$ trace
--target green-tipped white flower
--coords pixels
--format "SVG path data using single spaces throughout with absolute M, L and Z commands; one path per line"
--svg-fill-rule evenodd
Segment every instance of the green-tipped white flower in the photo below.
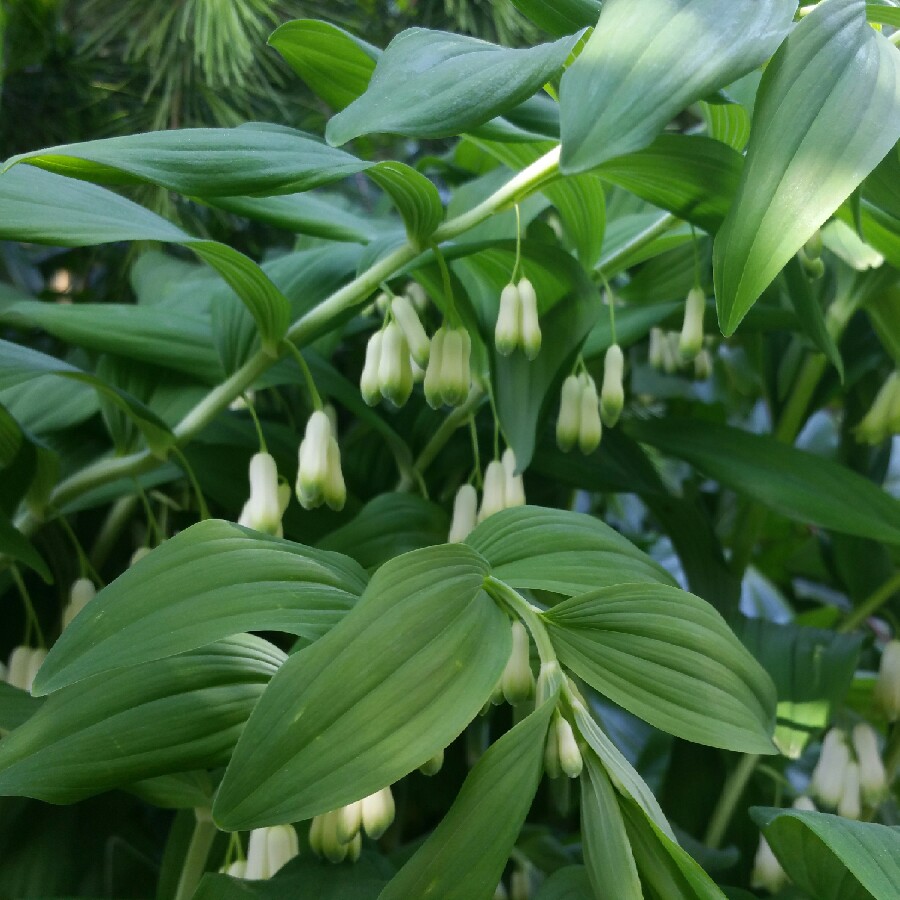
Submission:
M 808 796 L 802 795 L 795 799 L 792 805 L 792 809 L 803 811 L 818 811 L 815 804 Z
M 406 339 L 412 359 L 422 368 L 427 366 L 430 350 L 430 342 L 411 300 L 405 296 L 398 296 L 393 299 L 391 307 L 394 318 Z
M 460 487 L 455 497 L 450 529 L 447 542 L 452 543 L 462 542 L 475 528 L 477 520 L 477 493 L 473 485 L 465 484 Z
M 505 486 L 504 491 L 506 508 L 525 505 L 526 501 L 523 478 L 516 474 L 516 457 L 512 448 L 507 448 L 504 452 L 501 459 L 505 474 Z
M 364 364 L 360 380 L 360 391 L 365 402 L 370 406 L 375 406 L 381 401 L 381 395 L 379 373 L 384 335 L 384 331 L 380 330 L 372 334 L 367 344 Z
M 559 715 L 558 710 L 554 710 L 553 715 L 546 739 L 544 750 L 544 770 L 547 776 L 552 779 L 558 779 L 562 773 L 562 771 L 559 755 L 559 744 L 556 733 L 555 720 Z
M 438 409 L 443 405 L 442 386 L 443 386 L 442 373 L 444 354 L 444 345 L 447 329 L 442 325 L 435 333 L 432 339 L 429 362 L 426 368 L 423 385 L 426 401 L 434 409 Z
M 555 722 L 555 728 L 559 760 L 561 771 L 570 778 L 576 778 L 582 773 L 583 761 L 571 724 L 563 715 L 557 715 Z
M 62 620 L 62 628 L 65 629 L 78 614 L 96 594 L 96 589 L 92 581 L 86 578 L 79 578 L 72 584 L 69 594 L 69 600 L 63 611 Z
M 857 820 L 861 817 L 862 812 L 861 805 L 860 772 L 859 766 L 856 762 L 852 761 L 846 765 L 841 794 L 836 809 L 838 815 L 847 818 Z
M 893 639 L 883 649 L 874 692 L 875 699 L 889 721 L 894 722 L 900 719 L 900 640 Z
M 250 495 L 241 512 L 238 524 L 268 534 L 276 534 L 281 527 L 282 508 L 279 498 L 279 485 L 277 467 L 274 459 L 269 453 L 259 452 L 250 459 L 249 470 Z
M 152 552 L 152 548 L 148 546 L 142 546 L 137 548 L 136 548 L 129 559 L 128 567 L 130 567 L 135 565 Z M 290 491 L 289 485 L 287 490 Z
M 506 471 L 501 461 L 493 460 L 487 465 L 484 476 L 482 502 L 478 515 L 478 522 L 482 522 L 490 516 L 506 508 Z
M 296 489 L 298 498 L 305 509 L 311 509 L 326 503 L 333 509 L 338 510 L 343 507 L 346 497 L 346 491 L 342 474 L 339 448 L 333 433 L 331 422 L 324 411 L 317 410 L 309 417 L 304 438 L 301 442 L 298 453 L 299 462 Z
M 374 840 L 379 839 L 387 830 L 394 821 L 395 813 L 395 804 L 390 787 L 386 787 L 360 801 L 362 809 L 361 808 L 362 825 L 367 835 Z
M 340 840 L 338 832 L 338 827 L 340 819 L 340 810 L 333 810 L 324 814 L 321 829 L 321 855 L 330 862 L 336 864 L 341 862 L 347 857 L 348 845 Z
M 410 281 L 405 288 L 405 293 L 420 316 L 426 311 L 428 304 L 428 297 L 424 288 L 416 282 Z
M 245 878 L 246 874 L 247 864 L 246 860 L 238 860 L 231 863 L 230 865 L 221 867 L 219 871 L 220 873 L 239 878 Z
M 412 370 L 410 363 L 410 349 L 404 333 L 396 322 L 390 322 L 384 330 L 378 373 L 380 393 L 397 407 L 403 406 L 409 398 L 413 388 Z
M 845 776 L 850 760 L 850 756 L 843 732 L 836 728 L 832 728 L 826 733 L 818 762 L 812 774 L 811 791 L 824 805 L 834 808 L 840 801 L 844 790 Z
M 329 440 L 327 453 L 328 467 L 328 473 L 324 487 L 323 496 L 326 504 L 335 511 L 340 511 L 344 507 L 346 500 L 346 487 L 342 472 L 340 449 L 336 439 L 333 435 Z
M 336 834 L 339 841 L 344 844 L 350 843 L 359 833 L 362 822 L 362 801 L 356 801 L 345 806 L 336 811 Z
M 464 327 L 446 329 L 442 350 L 440 377 L 441 396 L 444 404 L 457 406 L 463 403 L 467 397 L 471 386 L 470 358 L 471 352 L 471 338 Z
M 20 645 L 14 648 L 9 656 L 6 675 L 6 681 L 12 686 L 30 692 L 34 680 L 47 655 L 47 650 L 40 648 L 32 648 Z
M 664 332 L 661 346 L 662 364 L 662 368 L 665 373 L 671 375 L 676 373 L 681 366 L 682 362 L 679 351 L 679 335 L 674 332 Z
M 883 797 L 887 787 L 887 780 L 885 768 L 879 751 L 877 735 L 874 729 L 868 723 L 859 723 L 854 728 L 852 734 L 852 740 L 859 767 L 859 783 L 863 800 L 869 806 L 877 806 Z
M 523 624 L 516 620 L 512 625 L 512 647 L 510 655 L 501 677 L 501 688 L 506 701 L 512 705 L 517 705 L 526 701 L 532 697 L 534 692 L 535 682 L 530 662 L 530 646 L 528 634 Z
M 702 381 L 708 379 L 712 373 L 713 367 L 712 357 L 708 349 L 703 348 L 694 359 L 694 379 Z
M 503 289 L 500 296 L 498 315 L 494 334 L 496 351 L 504 356 L 510 356 L 522 341 L 522 305 L 519 290 L 516 285 L 509 283 Z
M 560 408 L 556 426 L 556 438 L 559 448 L 564 452 L 570 451 L 578 441 L 580 432 L 580 413 L 582 389 L 582 384 L 578 376 L 570 375 L 563 382 L 560 399 Z
M 539 321 L 538 306 L 536 293 L 532 284 L 527 278 L 522 278 L 519 282 L 517 287 L 520 299 L 521 309 L 521 346 L 527 358 L 532 361 L 538 356 L 541 348 L 542 336 Z
M 701 350 L 703 345 L 704 331 L 703 326 L 706 302 L 704 292 L 696 287 L 690 290 L 686 298 L 683 324 L 679 339 L 678 347 L 681 358 L 685 360 L 692 360 Z
M 418 769 L 424 775 L 430 777 L 438 773 L 443 766 L 444 760 L 444 750 L 441 750 L 432 757 Z
M 252 830 L 249 837 L 246 865 L 242 877 L 248 880 L 260 880 L 270 878 L 299 853 L 298 840 L 294 828 L 290 825 L 271 826 Z
M 606 352 L 604 362 L 604 371 L 601 391 L 600 404 L 601 420 L 606 427 L 614 427 L 621 414 L 624 404 L 624 388 L 623 384 L 624 368 L 624 357 L 621 347 L 617 344 L 612 344 Z
M 661 328 L 657 327 L 652 327 L 649 334 L 648 351 L 648 362 L 655 370 L 662 370 L 664 362 L 663 353 L 664 334 Z
M 762 889 L 774 894 L 781 890 L 787 882 L 788 878 L 765 838 L 761 836 L 760 841 L 754 860 L 751 876 L 751 887 L 758 890 Z
M 875 445 L 880 443 L 892 435 L 900 433 L 900 372 L 895 371 L 890 374 L 877 394 L 869 410 L 856 428 L 856 436 L 859 441 Z
M 579 447 L 582 453 L 586 455 L 590 454 L 599 446 L 602 436 L 602 425 L 599 412 L 599 400 L 595 383 L 592 377 L 584 372 L 581 377 L 581 391 L 579 421 Z

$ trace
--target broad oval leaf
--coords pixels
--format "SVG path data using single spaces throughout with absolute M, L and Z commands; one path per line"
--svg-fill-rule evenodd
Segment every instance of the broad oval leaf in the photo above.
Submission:
M 696 419 L 665 419 L 629 423 L 628 430 L 633 437 L 656 447 L 664 453 L 686 460 L 710 477 L 797 521 L 894 544 L 900 543 L 900 503 L 877 485 L 847 468 L 828 460 L 786 445 L 770 437 Z
M 894 900 L 900 895 L 900 827 L 853 821 L 839 816 L 814 812 L 756 807 L 751 813 L 782 865 L 796 885 L 813 896 L 825 900 Z
M 727 336 L 732 333 L 768 284 L 900 139 L 900 55 L 890 42 L 866 23 L 864 0 L 828 0 L 802 20 L 767 67 L 758 92 L 744 170 L 734 204 L 716 239 L 713 264 L 720 327 Z
M 284 659 L 284 654 L 266 640 L 243 634 L 179 656 L 92 678 L 53 695 L 21 726 L 0 741 L 0 795 L 32 797 L 56 803 L 70 803 L 109 789 L 159 775 L 224 765 L 245 722 L 266 685 Z
M 384 132 L 423 138 L 448 137 L 482 124 L 525 100 L 560 71 L 580 35 L 574 35 L 528 49 L 509 49 L 467 36 L 412 27 L 394 38 L 380 57 L 366 92 L 329 121 L 325 134 L 329 143 L 338 146 L 364 134 Z
M 601 8 L 600 0 L 512 0 L 513 5 L 517 8 L 528 18 L 542 29 L 553 35 L 565 35 L 596 24 Z
M 340 621 L 362 593 L 368 579 L 357 564 L 343 555 L 310 548 L 219 520 L 205 520 L 167 540 L 97 594 L 62 633 L 36 676 L 33 693 L 43 695 L 99 673 L 166 658 L 245 631 L 282 631 L 315 641 Z
M 362 798 L 410 773 L 452 742 L 488 699 L 510 654 L 511 634 L 508 618 L 481 589 L 489 566 L 476 552 L 463 545 L 444 545 L 411 552 L 388 562 L 374 575 L 360 602 L 341 623 L 313 645 L 291 656 L 266 692 L 232 758 L 215 801 L 214 816 L 221 827 L 231 830 L 305 819 Z
M 796 4 L 790 0 L 694 0 L 605 0 L 598 23 L 584 50 L 563 76 L 560 92 L 562 145 L 561 170 L 572 173 L 588 170 L 609 159 L 646 147 L 668 122 L 688 106 L 755 69 L 773 53 L 788 32 Z
M 491 516 L 476 527 L 465 541 L 491 564 L 491 574 L 512 587 L 539 589 L 570 596 L 608 585 L 642 581 L 667 584 L 675 584 L 665 570 L 625 538 L 596 518 L 580 513 L 527 505 L 502 511 Z
M 656 727 L 690 741 L 748 753 L 775 753 L 772 739 L 775 723 L 776 692 L 770 678 L 733 634 L 719 614 L 707 602 L 677 588 L 651 584 L 621 584 L 570 598 L 543 614 L 561 662 L 598 691 Z
M 543 774 L 544 748 L 549 722 L 557 701 L 554 695 L 492 745 L 471 770 L 449 811 L 435 830 L 380 894 L 379 900 L 491 900 L 523 825 Z

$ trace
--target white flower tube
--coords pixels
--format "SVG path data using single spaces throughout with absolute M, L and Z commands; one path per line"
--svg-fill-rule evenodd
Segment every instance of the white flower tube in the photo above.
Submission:
M 420 772 L 427 777 L 431 777 L 438 773 L 443 766 L 445 751 L 442 749 L 422 765 L 418 768 Z
M 148 546 L 140 546 L 132 554 L 129 560 L 128 566 L 130 567 L 135 565 L 152 552 L 152 548 Z M 290 491 L 289 486 L 287 491 Z
M 298 840 L 294 828 L 289 825 L 270 826 L 251 830 L 249 838 L 246 864 L 242 877 L 248 880 L 261 880 L 270 878 L 299 853 Z
M 482 522 L 490 516 L 506 508 L 506 470 L 500 461 L 495 460 L 490 462 L 486 468 L 484 477 L 482 503 L 478 515 L 478 522 Z
M 274 459 L 269 453 L 259 452 L 250 459 L 249 470 L 250 496 L 241 513 L 238 524 L 269 534 L 276 534 L 281 525 L 282 510 L 279 495 L 279 485 L 277 467 Z
M 581 393 L 579 415 L 579 446 L 582 453 L 587 455 L 593 452 L 599 445 L 602 438 L 602 425 L 599 412 L 599 401 L 595 381 L 585 372 L 581 377 Z
M 559 448 L 564 452 L 570 451 L 578 441 L 580 432 L 580 410 L 582 387 L 580 379 L 575 375 L 569 375 L 563 383 L 560 398 L 560 407 L 556 425 L 556 438 Z
M 379 839 L 387 830 L 393 822 L 395 815 L 395 804 L 390 787 L 386 787 L 361 800 L 361 819 L 363 828 L 368 836 L 374 840 Z
M 410 349 L 404 333 L 396 322 L 392 322 L 384 329 L 378 373 L 380 393 L 396 406 L 402 407 L 409 398 L 413 387 L 412 369 L 410 363 Z
M 473 485 L 465 484 L 460 487 L 455 496 L 450 530 L 448 537 L 448 543 L 458 543 L 463 541 L 471 532 L 475 528 L 477 520 L 477 493 Z
M 683 324 L 679 339 L 679 352 L 682 359 L 689 360 L 693 359 L 702 348 L 704 335 L 703 327 L 706 302 L 704 292 L 696 287 L 690 290 L 686 298 Z
M 841 794 L 836 807 L 837 814 L 846 818 L 858 820 L 861 816 L 860 766 L 855 762 L 851 761 L 846 765 Z
M 86 578 L 79 578 L 72 584 L 69 594 L 69 601 L 63 611 L 62 620 L 63 631 L 96 594 L 96 589 L 92 581 Z
M 583 766 L 583 760 L 571 725 L 565 717 L 558 715 L 555 720 L 556 728 L 556 739 L 558 744 L 559 760 L 561 771 L 570 778 L 576 778 L 581 774 Z
M 345 806 L 337 811 L 337 817 L 336 832 L 338 840 L 342 843 L 347 844 L 351 842 L 358 834 L 362 824 L 362 805 L 361 801 L 356 801 Z
M 608 427 L 613 427 L 617 422 L 624 406 L 624 388 L 623 384 L 624 368 L 624 357 L 621 347 L 617 344 L 612 344 L 606 352 L 604 362 L 604 370 L 600 401 L 600 408 L 602 423 Z
M 522 340 L 522 304 L 519 290 L 516 285 L 510 283 L 505 286 L 501 292 L 494 336 L 496 351 L 505 357 L 511 355 Z
M 364 364 L 360 379 L 360 392 L 367 405 L 374 406 L 381 400 L 379 373 L 384 332 L 380 330 L 372 334 L 367 344 Z
M 432 339 L 429 361 L 426 369 L 423 385 L 426 401 L 432 409 L 439 409 L 443 404 L 442 388 L 443 384 L 442 377 L 446 328 L 442 326 L 435 333 Z
M 424 288 L 416 282 L 410 281 L 405 288 L 405 293 L 413 305 L 417 313 L 422 316 L 428 305 L 428 297 Z
M 664 364 L 663 353 L 664 334 L 661 328 L 657 327 L 652 327 L 649 334 L 648 351 L 648 361 L 651 367 L 657 370 L 661 370 Z
M 751 876 L 751 887 L 755 889 L 762 889 L 774 894 L 781 890 L 787 882 L 787 876 L 765 838 L 761 836 L 760 841 L 754 860 Z
M 40 648 L 32 648 L 20 645 L 14 648 L 9 657 L 7 666 L 6 681 L 12 686 L 30 692 L 35 677 L 47 655 L 47 650 Z
M 394 297 L 391 308 L 394 318 L 402 331 L 407 341 L 411 357 L 422 368 L 427 366 L 430 350 L 430 342 L 414 307 L 409 298 L 405 296 Z
M 870 806 L 877 806 L 883 797 L 887 787 L 887 780 L 885 768 L 878 747 L 878 742 L 875 730 L 867 723 L 860 723 L 855 725 L 852 734 L 852 740 L 859 767 L 859 780 L 863 801 Z
M 326 503 L 332 510 L 339 511 L 344 507 L 346 500 L 346 489 L 342 471 L 340 449 L 335 437 L 331 436 L 328 443 L 327 459 L 328 471 L 323 491 L 323 496 Z
M 229 866 L 220 868 L 220 873 L 239 878 L 246 878 L 246 874 L 247 864 L 246 860 L 238 860 L 233 862 Z
M 870 408 L 856 428 L 856 436 L 859 441 L 875 445 L 885 440 L 893 434 L 900 432 L 900 374 L 896 371 L 890 374 L 878 392 Z
M 850 754 L 843 734 L 838 728 L 832 728 L 826 733 L 818 762 L 812 774 L 811 791 L 824 805 L 835 808 L 841 799 L 845 781 L 846 769 L 850 762 Z
M 506 701 L 512 705 L 517 705 L 524 702 L 533 696 L 535 683 L 530 661 L 530 643 L 526 628 L 520 621 L 516 621 L 511 624 L 512 634 L 512 646 L 511 653 L 501 676 L 501 688 Z
M 883 649 L 874 692 L 875 699 L 889 721 L 894 722 L 900 719 L 900 640 L 893 639 Z
M 452 406 L 462 405 L 468 395 L 471 384 L 470 363 L 471 339 L 465 327 L 446 329 L 442 350 L 443 356 L 440 377 L 442 402 Z
M 523 477 L 516 474 L 516 457 L 512 448 L 507 448 L 504 452 L 501 459 L 505 474 L 505 504 L 506 508 L 526 505 Z
M 542 336 L 539 321 L 538 305 L 536 293 L 532 284 L 527 278 L 522 278 L 517 285 L 521 306 L 521 345 L 528 360 L 534 360 L 539 354 L 541 348 Z
M 296 487 L 296 492 L 301 505 L 306 509 L 316 508 L 323 502 L 330 470 L 329 461 L 330 444 L 333 439 L 331 425 L 327 416 L 322 410 L 316 410 L 310 417 L 307 423 L 305 435 L 298 452 L 298 473 Z

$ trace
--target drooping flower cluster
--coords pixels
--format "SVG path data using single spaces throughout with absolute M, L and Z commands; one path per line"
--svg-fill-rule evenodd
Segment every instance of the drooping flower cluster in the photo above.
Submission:
M 859 723 L 853 727 L 852 741 L 848 742 L 846 733 L 835 727 L 826 732 L 818 762 L 812 776 L 811 791 L 826 806 L 835 809 L 838 814 L 846 818 L 859 819 L 864 805 L 874 807 L 881 801 L 887 786 L 885 770 L 878 747 L 878 740 L 874 729 L 866 723 Z
M 455 327 L 443 324 L 432 337 L 431 353 L 425 373 L 423 386 L 426 400 L 432 408 L 437 409 L 444 405 L 457 406 L 463 403 L 468 396 L 471 386 L 471 337 L 463 326 Z
M 250 832 L 246 859 L 233 862 L 222 870 L 226 874 L 248 880 L 264 880 L 273 876 L 300 852 L 296 831 L 290 824 L 255 829 Z
M 495 346 L 499 354 L 506 356 L 511 355 L 517 348 L 521 348 L 529 360 L 535 359 L 540 352 L 542 337 L 540 326 L 536 292 L 531 282 L 523 277 L 517 284 L 511 283 L 505 286 L 501 292 L 498 315 L 495 328 Z
M 602 425 L 599 406 L 600 402 L 595 381 L 586 371 L 578 375 L 571 375 L 566 378 L 562 386 L 560 408 L 556 426 L 556 435 L 557 443 L 561 450 L 568 452 L 577 444 L 582 453 L 590 454 L 599 446 L 602 436 Z
M 346 489 L 341 466 L 340 451 L 332 422 L 324 410 L 316 410 L 308 419 L 304 437 L 299 446 L 298 455 L 298 473 L 296 485 L 297 496 L 304 509 L 313 509 L 325 503 L 332 509 L 341 511 L 346 500 Z
M 706 347 L 702 347 L 691 360 L 683 357 L 680 350 L 681 336 L 679 332 L 666 332 L 659 328 L 652 328 L 649 337 L 648 360 L 652 367 L 671 375 L 683 370 L 687 366 L 691 366 L 693 370 L 692 375 L 696 380 L 706 380 L 712 372 L 713 366 L 712 356 Z
M 489 463 L 484 472 L 482 501 L 479 509 L 477 492 L 473 486 L 467 484 L 460 487 L 455 497 L 448 542 L 453 543 L 462 542 L 478 524 L 490 516 L 504 509 L 525 505 L 526 501 L 523 477 L 516 472 L 517 464 L 515 454 L 511 448 L 507 448 L 502 455 L 501 460 L 494 460 Z
M 395 805 L 390 787 L 386 787 L 373 794 L 340 808 L 315 817 L 312 822 L 309 836 L 310 846 L 314 853 L 333 863 L 339 863 L 347 859 L 354 863 L 359 857 L 362 845 L 361 830 L 365 832 L 371 839 L 376 840 L 384 834 L 393 822 L 395 814 Z

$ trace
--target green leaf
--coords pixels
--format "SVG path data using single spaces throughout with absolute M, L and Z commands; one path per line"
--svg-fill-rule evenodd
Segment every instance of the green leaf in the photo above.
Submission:
M 866 23 L 864 0 L 833 0 L 819 5 L 799 23 L 765 70 L 757 97 L 745 166 L 735 202 L 715 242 L 714 273 L 720 326 L 726 335 L 733 333 L 748 310 L 779 271 L 876 166 L 900 138 L 900 57 L 891 43 Z
M 178 656 L 126 670 L 114 671 L 82 682 L 49 697 L 32 717 L 0 742 L 0 796 L 27 796 L 56 803 L 71 803 L 97 793 L 144 779 L 174 772 L 220 766 L 226 762 L 239 733 L 263 689 L 285 657 L 281 651 L 258 637 L 242 635 Z
M 450 137 L 482 124 L 522 102 L 560 71 L 580 35 L 576 35 L 527 49 L 508 49 L 472 37 L 412 27 L 394 38 L 379 59 L 366 93 L 330 120 L 326 129 L 326 138 L 331 145 L 338 146 L 364 134 L 384 132 L 423 138 Z
M 21 726 L 36 713 L 44 701 L 34 697 L 28 692 L 12 686 L 5 681 L 0 681 L 0 736 Z
M 128 792 L 138 797 L 145 802 L 164 809 L 193 809 L 199 807 L 209 807 L 212 801 L 213 789 L 211 778 L 205 770 L 190 771 L 158 776 L 133 783 L 124 788 Z
M 796 4 L 787 0 L 734 0 L 724 5 L 716 0 L 605 0 L 597 26 L 583 51 L 563 76 L 561 90 L 562 171 L 572 173 L 588 170 L 607 160 L 646 147 L 678 113 L 762 64 L 775 50 L 788 31 Z
M 410 773 L 452 742 L 486 702 L 498 680 L 511 650 L 511 633 L 507 617 L 481 589 L 489 565 L 465 545 L 444 545 L 411 552 L 388 562 L 374 575 L 359 604 L 342 622 L 314 644 L 290 657 L 267 690 L 234 754 L 215 801 L 214 816 L 221 827 L 231 830 L 305 819 L 360 799 Z
M 53 577 L 44 559 L 28 539 L 18 530 L 14 526 L 4 514 L 0 511 L 0 552 L 26 565 L 42 577 L 44 581 L 49 584 L 53 582 Z
M 373 570 L 394 557 L 413 550 L 446 542 L 449 526 L 447 514 L 442 508 L 414 494 L 404 493 L 385 493 L 376 497 L 364 506 L 352 521 L 330 533 L 317 544 L 322 549 L 342 553 L 354 559 L 367 570 Z
M 158 241 L 183 244 L 216 269 L 253 314 L 264 340 L 274 345 L 282 338 L 289 324 L 289 306 L 286 300 L 252 260 L 227 245 L 191 236 L 173 224 L 138 205 L 108 190 L 29 166 L 17 166 L 0 174 L 0 199 L 5 213 L 0 224 L 0 239 L 50 244 L 60 246 L 86 246 L 128 240 Z
M 167 425 L 147 407 L 130 395 L 98 378 L 63 361 L 23 346 L 0 340 L 0 388 L 16 386 L 43 375 L 50 374 L 88 384 L 123 411 L 141 430 L 152 452 L 164 457 L 175 439 Z
M 672 419 L 629 422 L 628 431 L 637 440 L 651 444 L 664 453 L 687 461 L 713 479 L 792 519 L 841 532 L 894 544 L 900 543 L 900 503 L 871 481 L 834 462 L 788 446 L 772 438 L 701 420 Z
M 587 871 L 595 896 L 604 897 L 615 897 L 619 900 L 643 900 L 643 893 L 616 794 L 608 776 L 592 752 L 583 753 L 586 773 L 581 779 L 581 812 L 582 842 Z
M 310 89 L 335 109 L 342 109 L 358 98 L 367 88 L 381 51 L 375 47 L 328 22 L 312 19 L 297 19 L 283 24 L 269 37 L 268 44 L 278 51 L 288 64 Z
M 770 678 L 728 628 L 724 620 L 707 602 L 677 588 L 652 584 L 605 587 L 564 601 L 543 614 L 561 662 L 602 694 L 662 730 L 694 742 L 749 753 L 774 753 L 771 738 L 774 729 L 776 694 Z
M 491 900 L 523 825 L 543 774 L 544 745 L 551 716 L 556 704 L 555 694 L 490 747 L 471 770 L 448 813 L 431 835 L 381 893 L 379 900 L 426 900 L 439 897 L 443 900 Z
M 601 7 L 600 0 L 512 0 L 514 6 L 539 27 L 552 35 L 565 35 L 593 25 L 597 22 Z
M 553 872 L 543 883 L 535 896 L 535 900 L 583 900 L 589 896 L 592 888 L 586 870 L 584 866 L 567 866 Z
M 838 816 L 821 813 L 756 807 L 750 811 L 782 865 L 796 885 L 820 900 L 893 900 L 900 895 L 900 827 L 853 821 Z
M 316 640 L 341 620 L 366 587 L 366 576 L 355 562 L 343 556 L 303 546 L 219 520 L 208 520 L 195 524 L 166 541 L 99 592 L 60 636 L 41 668 L 32 691 L 39 696 L 100 673 L 169 657 L 245 631 L 281 631 Z
M 888 24 L 895 28 L 900 28 L 900 10 L 894 7 L 886 5 L 884 2 L 866 2 L 866 15 L 867 21 L 871 23 Z
M 492 575 L 512 587 L 538 589 L 571 596 L 602 586 L 631 582 L 675 584 L 667 572 L 625 538 L 600 520 L 584 514 L 535 506 L 526 506 L 504 510 L 489 517 L 468 536 L 466 542 L 490 563 Z

